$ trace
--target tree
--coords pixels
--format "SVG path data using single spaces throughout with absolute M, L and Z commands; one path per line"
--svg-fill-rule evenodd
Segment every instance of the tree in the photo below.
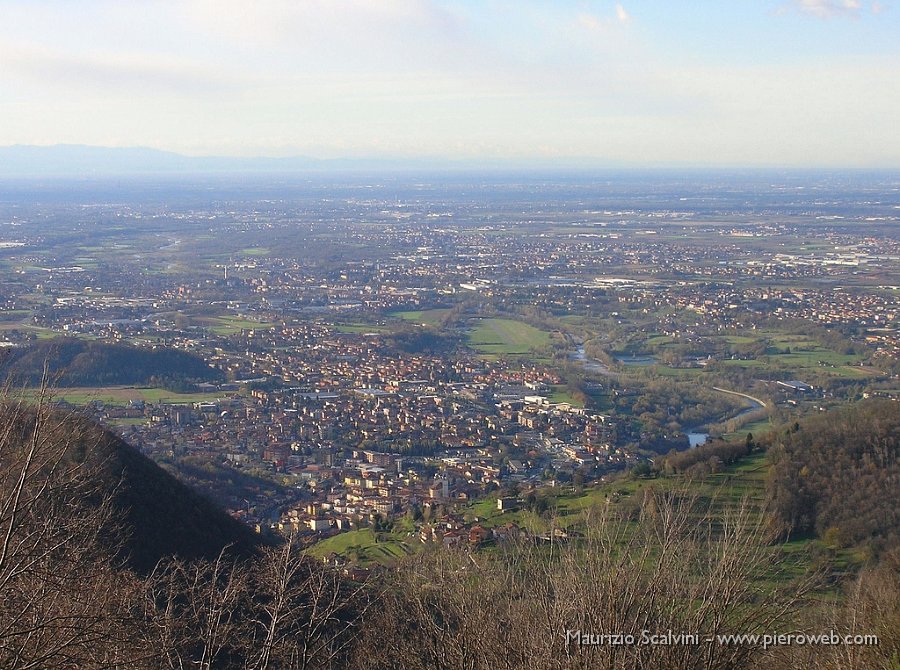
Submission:
M 90 447 L 62 414 L 50 410 L 45 389 L 41 391 L 36 408 L 6 395 L 0 408 L 0 594 L 0 665 L 5 668 L 98 667 L 134 658 L 135 649 L 131 648 L 127 600 L 138 587 L 132 575 L 118 569 L 116 531 L 108 493 L 104 491 L 86 454 Z

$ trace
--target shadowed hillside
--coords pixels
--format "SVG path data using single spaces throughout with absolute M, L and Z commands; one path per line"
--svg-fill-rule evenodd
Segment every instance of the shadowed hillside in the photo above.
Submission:
M 114 344 L 62 337 L 31 344 L 25 348 L 9 350 L 1 359 L 0 373 L 11 376 L 16 382 L 37 385 L 41 381 L 46 363 L 50 377 L 59 387 L 79 386 L 140 385 L 155 383 L 161 385 L 175 385 L 217 380 L 223 377 L 221 372 L 209 367 L 201 357 L 183 351 L 167 348 L 150 349 L 124 344 Z
M 40 433 L 43 466 L 35 469 L 35 479 L 45 474 L 53 484 L 48 489 L 51 493 L 58 488 L 57 499 L 47 501 L 51 506 L 76 505 L 88 508 L 80 512 L 90 514 L 93 507 L 104 505 L 103 531 L 107 546 L 118 547 L 118 555 L 133 568 L 142 572 L 150 570 L 164 557 L 177 557 L 188 560 L 216 557 L 226 546 L 237 555 L 248 553 L 260 544 L 258 536 L 243 524 L 228 515 L 210 501 L 181 482 L 111 433 L 85 418 L 42 410 L 25 409 L 15 404 L 8 404 L 0 408 L 0 424 L 5 426 L 6 450 L 8 454 L 22 454 L 33 440 L 36 433 Z M 0 487 L 10 486 L 17 480 L 5 477 Z

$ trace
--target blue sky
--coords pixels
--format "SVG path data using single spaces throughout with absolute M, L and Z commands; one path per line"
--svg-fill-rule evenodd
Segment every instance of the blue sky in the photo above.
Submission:
M 598 164 L 900 167 L 900 0 L 832 0 L 607 1 L 454 0 L 0 0 L 0 144 L 80 143 L 107 146 L 147 146 L 195 155 L 358 157 L 438 157 L 467 160 L 576 161 Z

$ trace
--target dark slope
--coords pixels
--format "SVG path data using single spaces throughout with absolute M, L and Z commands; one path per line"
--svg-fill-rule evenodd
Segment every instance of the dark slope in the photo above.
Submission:
M 246 526 L 231 517 L 212 502 L 182 483 L 113 434 L 84 417 L 55 413 L 44 421 L 38 433 L 42 451 L 48 454 L 61 454 L 69 472 L 72 464 L 81 465 L 78 476 L 89 483 L 88 488 L 81 484 L 71 490 L 78 492 L 76 500 L 57 500 L 57 510 L 71 504 L 95 506 L 107 498 L 111 510 L 102 533 L 110 546 L 121 545 L 120 557 L 138 572 L 148 572 L 162 559 L 168 557 L 214 559 L 224 549 L 235 555 L 249 555 L 262 544 L 260 537 Z M 0 408 L 0 425 L 16 424 L 20 427 L 12 432 L 23 450 L 32 436 L 36 412 L 11 405 Z M 58 522 L 65 524 L 64 516 Z
M 92 386 L 211 381 L 222 378 L 220 372 L 208 366 L 202 358 L 190 353 L 168 348 L 150 349 L 124 344 L 90 341 L 67 337 L 58 337 L 7 351 L 0 360 L 0 374 L 8 375 L 18 382 L 34 384 L 40 383 L 46 361 L 51 379 L 57 386 Z
M 893 550 L 900 544 L 900 403 L 888 400 L 871 399 L 837 411 L 807 418 L 783 433 L 773 433 L 766 439 L 770 443 L 768 454 L 772 466 L 768 484 L 771 509 L 778 530 L 787 535 L 798 537 L 816 535 L 832 547 L 864 546 L 873 554 Z
M 239 554 L 246 554 L 259 544 L 259 539 L 250 529 L 224 512 L 211 501 L 182 483 L 150 460 L 110 433 L 105 431 L 96 448 L 105 481 L 111 485 L 117 481 L 113 504 L 122 512 L 122 519 L 127 530 L 127 544 L 131 565 L 140 570 L 152 568 L 160 558 L 174 555 L 185 559 L 204 558 L 215 558 L 223 548 L 230 547 L 230 551 Z

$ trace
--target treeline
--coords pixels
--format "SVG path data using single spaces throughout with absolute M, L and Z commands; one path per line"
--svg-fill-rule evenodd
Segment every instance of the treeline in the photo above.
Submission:
M 772 434 L 768 441 L 768 452 L 771 465 L 768 494 L 775 527 L 784 537 L 816 535 L 833 547 L 864 545 L 876 553 L 898 546 L 900 525 L 900 403 L 887 400 L 870 400 L 845 409 L 808 419 L 789 428 Z
M 440 354 L 452 351 L 460 345 L 461 338 L 453 333 L 443 332 L 434 328 L 419 326 L 406 326 L 384 337 L 384 343 L 391 351 L 412 354 Z
M 696 476 L 703 476 L 718 472 L 725 466 L 732 465 L 751 453 L 755 447 L 753 436 L 749 433 L 744 441 L 735 441 L 713 440 L 686 451 L 669 453 L 660 463 L 658 469 L 667 474 L 684 474 Z
M 6 352 L 0 363 L 0 373 L 12 378 L 15 382 L 36 385 L 41 383 L 46 374 L 53 383 L 61 387 L 158 384 L 173 390 L 187 390 L 193 383 L 223 380 L 224 376 L 220 371 L 210 367 L 200 356 L 171 348 L 145 348 L 126 344 L 91 341 L 68 337 L 60 337 L 35 343 L 21 349 L 15 348 Z
M 623 388 L 610 399 L 619 416 L 632 416 L 640 422 L 641 427 L 640 446 L 661 453 L 667 453 L 671 448 L 684 449 L 689 445 L 685 435 L 677 436 L 691 427 L 719 421 L 735 413 L 740 403 L 732 397 L 692 381 L 678 381 L 666 378 L 649 378 L 635 383 L 632 389 Z

